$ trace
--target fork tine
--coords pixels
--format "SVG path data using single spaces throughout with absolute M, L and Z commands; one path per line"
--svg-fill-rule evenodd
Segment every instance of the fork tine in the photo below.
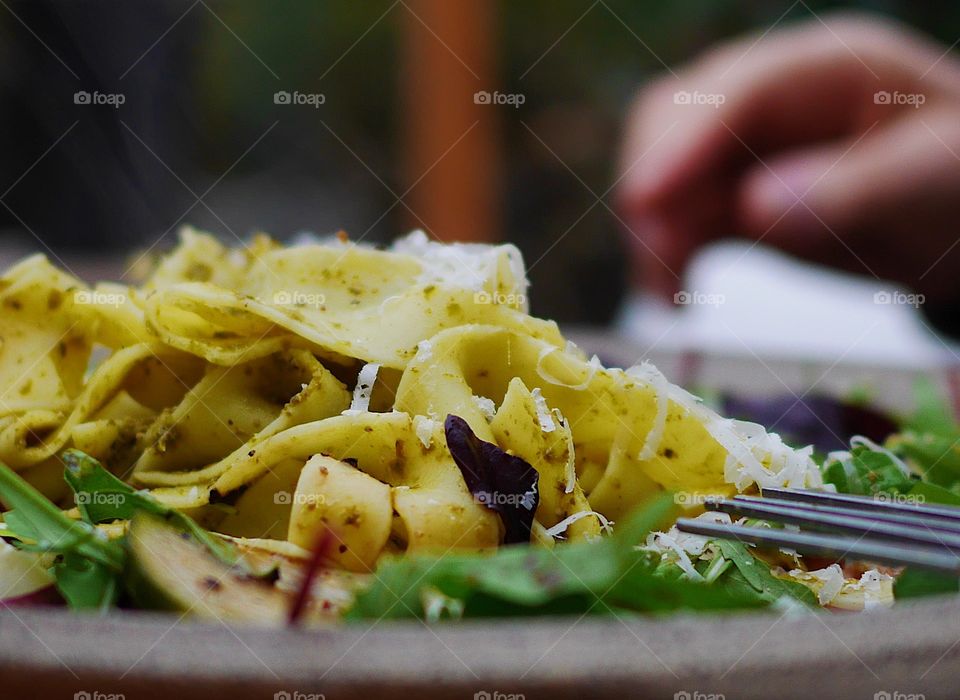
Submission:
M 907 512 L 880 510 L 867 510 L 838 505 L 828 505 L 813 501 L 809 502 L 790 499 L 782 499 L 777 496 L 770 495 L 763 497 L 736 495 L 732 501 L 753 504 L 774 504 L 815 513 L 866 518 L 871 521 L 880 522 L 903 526 L 954 533 L 960 535 L 960 522 L 945 518 L 929 517 L 920 512 Z
M 942 548 L 951 553 L 960 555 L 960 533 L 931 530 L 922 523 L 912 523 L 888 522 L 867 511 L 832 509 L 828 512 L 820 508 L 801 507 L 792 502 L 767 499 L 736 499 L 707 502 L 706 508 L 736 515 L 788 523 L 820 531 L 835 532 L 867 536 L 908 545 L 918 542 Z
M 782 500 L 797 501 L 806 503 L 838 506 L 868 511 L 895 513 L 960 523 L 960 507 L 937 505 L 902 503 L 878 499 L 873 497 L 813 490 L 785 488 L 762 488 L 763 497 L 772 497 Z
M 942 548 L 936 548 L 915 544 L 907 546 L 869 537 L 854 537 L 819 533 L 797 532 L 769 528 L 718 523 L 688 518 L 679 518 L 676 525 L 680 531 L 705 536 L 739 540 L 743 542 L 765 546 L 790 548 L 800 553 L 839 559 L 852 558 L 896 566 L 909 566 L 956 575 L 960 575 L 960 558 Z

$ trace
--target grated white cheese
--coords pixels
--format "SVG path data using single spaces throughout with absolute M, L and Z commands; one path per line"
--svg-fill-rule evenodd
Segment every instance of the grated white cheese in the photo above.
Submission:
M 492 399 L 474 394 L 473 399 L 478 408 L 483 415 L 487 422 L 491 422 L 495 418 L 496 412 L 496 406 Z
M 588 359 L 584 351 L 571 340 L 567 339 L 564 350 L 566 354 L 573 356 L 582 361 L 586 362 Z
M 626 373 L 639 381 L 649 385 L 654 392 L 655 396 L 657 411 L 638 458 L 643 461 L 652 459 L 659 448 L 665 429 L 669 403 L 669 392 L 670 384 L 666 377 L 651 363 L 645 362 L 640 365 L 628 369 Z
M 776 433 L 768 433 L 764 427 L 754 423 L 724 418 L 702 404 L 699 399 L 676 385 L 669 384 L 670 399 L 697 417 L 707 431 L 728 453 L 725 465 L 725 479 L 741 491 L 754 484 L 763 487 L 819 488 L 823 484 L 821 472 L 811 458 L 813 450 L 812 446 L 796 449 L 788 447 Z
M 417 345 L 417 351 L 413 361 L 420 362 L 424 362 L 432 358 L 432 345 L 429 340 L 422 340 Z
M 576 484 L 576 467 L 575 446 L 572 433 L 565 419 L 559 409 L 554 408 L 552 411 L 558 423 L 563 430 L 566 442 L 567 452 L 567 462 L 565 466 L 565 482 L 564 493 L 572 493 Z
M 558 428 L 554 422 L 552 414 L 539 388 L 534 388 L 531 393 L 535 404 L 538 421 L 541 428 L 542 432 L 549 433 L 554 431 Z
M 350 407 L 343 412 L 344 415 L 350 415 L 369 411 L 369 405 L 374 385 L 381 365 L 377 363 L 368 363 L 363 366 L 358 374 L 357 381 L 354 391 Z
M 894 603 L 892 597 L 887 595 L 884 589 L 884 583 L 894 581 L 891 576 L 881 573 L 875 569 L 871 569 L 863 573 L 859 581 L 854 585 L 863 591 L 864 597 L 864 610 L 868 611 L 891 606 Z
M 555 352 L 563 351 L 559 347 L 547 346 L 542 349 L 538 356 L 536 371 L 539 376 L 545 381 L 550 384 L 563 387 L 577 391 L 586 389 L 596 372 L 603 369 L 602 365 L 598 357 L 595 355 L 591 358 L 588 364 L 589 368 L 587 375 L 581 383 L 575 385 L 561 380 L 543 367 L 544 362 L 547 357 Z
M 414 417 L 413 422 L 415 433 L 425 448 L 430 448 L 434 434 L 437 428 L 438 422 L 427 417 L 418 415 Z
M 648 384 L 656 393 L 658 410 L 651 430 L 646 437 L 640 454 L 642 459 L 648 459 L 655 454 L 661 442 L 670 400 L 695 417 L 727 453 L 724 469 L 725 480 L 741 491 L 752 485 L 776 487 L 818 488 L 823 486 L 822 475 L 812 459 L 813 446 L 795 449 L 785 444 L 777 434 L 767 432 L 763 425 L 724 418 L 703 404 L 699 398 L 670 382 L 649 362 L 625 370 L 632 379 Z
M 697 581 L 703 580 L 702 575 L 695 569 L 691 560 L 684 548 L 675 538 L 666 533 L 658 533 L 652 536 L 659 547 L 668 550 L 674 554 L 677 559 L 676 563 L 688 578 Z
M 674 526 L 666 532 L 654 532 L 649 534 L 645 545 L 642 549 L 655 552 L 662 555 L 671 552 L 675 552 L 672 546 L 665 547 L 662 537 L 666 537 L 672 543 L 678 546 L 685 553 L 699 557 L 704 554 L 710 541 L 709 537 L 682 532 Z M 715 523 L 728 524 L 732 522 L 729 514 L 716 511 L 707 511 L 698 515 L 696 519 Z
M 703 580 L 702 576 L 694 567 L 691 557 L 709 559 L 713 554 L 709 547 L 711 541 L 708 537 L 680 532 L 675 526 L 666 532 L 655 532 L 648 535 L 646 544 L 638 549 L 655 552 L 662 557 L 667 556 L 675 559 L 677 564 L 688 578 L 695 580 Z M 699 515 L 697 519 L 726 524 L 732 523 L 729 514 L 711 511 L 707 511 Z
M 844 586 L 845 581 L 841 567 L 836 563 L 826 568 L 813 571 L 791 570 L 788 575 L 802 582 L 813 580 L 820 583 L 816 591 L 820 605 L 825 606 L 830 604 L 840 593 Z
M 528 312 L 528 286 L 522 254 L 515 246 L 508 244 L 497 245 L 453 243 L 449 244 L 431 240 L 422 230 L 415 230 L 406 236 L 396 240 L 389 250 L 394 252 L 417 257 L 422 265 L 422 271 L 417 282 L 421 284 L 439 284 L 450 287 L 464 288 L 479 292 L 495 293 L 509 296 L 520 306 L 522 311 Z
M 593 511 L 580 511 L 565 518 L 553 526 L 545 530 L 546 534 L 556 539 L 564 539 L 561 535 L 574 523 L 586 517 L 592 516 L 596 516 L 600 522 L 601 528 L 604 532 L 612 533 L 612 526 L 615 522 L 608 520 L 603 514 Z
M 817 591 L 820 604 L 846 610 L 867 612 L 892 606 L 894 602 L 892 578 L 873 569 L 864 572 L 859 580 L 845 579 L 837 564 L 826 569 L 810 572 L 795 570 L 788 572 L 790 576 Z M 836 591 L 839 579 L 839 590 Z

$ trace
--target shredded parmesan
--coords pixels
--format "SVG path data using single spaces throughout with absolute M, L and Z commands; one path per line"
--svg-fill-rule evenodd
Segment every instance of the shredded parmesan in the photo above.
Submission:
M 666 533 L 659 533 L 654 536 L 656 544 L 662 548 L 670 551 L 676 555 L 676 562 L 688 578 L 699 582 L 703 578 L 700 573 L 696 571 L 690 558 L 687 553 L 678 541 L 673 537 Z
M 565 345 L 565 353 L 574 357 L 582 361 L 586 362 L 588 358 L 582 349 L 577 346 L 576 343 L 568 339 Z
M 885 591 L 885 587 L 890 587 L 893 580 L 891 576 L 881 573 L 874 568 L 863 573 L 860 579 L 855 585 L 864 592 L 864 610 L 868 611 L 891 606 L 893 602 L 892 595 Z
M 552 385 L 564 387 L 573 390 L 578 391 L 586 389 L 596 372 L 602 368 L 599 358 L 595 355 L 591 358 L 588 364 L 590 368 L 587 375 L 581 383 L 574 385 L 560 379 L 544 368 L 544 362 L 547 357 L 555 352 L 563 351 L 561 348 L 550 346 L 545 346 L 539 354 L 536 367 L 537 374 L 545 381 Z
M 496 406 L 492 399 L 482 396 L 474 395 L 473 399 L 478 408 L 483 415 L 487 422 L 491 422 L 494 418 L 496 413 Z
M 656 401 L 657 412 L 639 455 L 639 459 L 643 461 L 652 459 L 656 454 L 664 435 L 669 404 L 669 395 L 670 383 L 662 373 L 649 362 L 645 362 L 640 365 L 630 368 L 626 373 L 636 379 L 649 385 L 654 392 Z
M 483 244 L 447 244 L 432 240 L 421 230 L 416 230 L 394 242 L 390 249 L 394 252 L 418 257 L 423 269 L 417 282 L 425 285 L 440 284 L 445 286 L 470 289 L 476 292 L 509 296 L 524 312 L 528 312 L 528 286 L 522 254 L 515 246 L 508 244 L 494 246 Z
M 841 567 L 836 563 L 826 568 L 814 571 L 790 570 L 789 575 L 801 582 L 813 582 L 821 606 L 829 605 L 840 593 L 844 586 L 845 581 Z
M 349 415 L 357 413 L 361 413 L 369 411 L 369 405 L 374 385 L 381 365 L 377 363 L 368 363 L 363 366 L 358 374 L 357 383 L 353 395 L 350 407 L 344 411 L 344 415 Z
M 550 410 L 539 388 L 534 388 L 531 393 L 536 407 L 537 415 L 542 432 L 549 433 L 555 431 L 557 428 Z
M 608 520 L 603 514 L 593 511 L 580 511 L 565 518 L 545 531 L 546 534 L 556 539 L 563 539 L 562 534 L 574 523 L 584 518 L 591 516 L 596 516 L 600 523 L 602 531 L 612 534 L 612 526 L 615 522 Z
M 655 552 L 662 555 L 672 552 L 677 553 L 673 545 L 678 546 L 683 553 L 699 557 L 706 553 L 710 538 L 680 531 L 675 526 L 666 532 L 655 532 L 648 535 L 646 544 L 642 549 Z M 729 514 L 715 511 L 707 511 L 698 515 L 696 519 L 715 523 L 728 524 L 732 522 Z
M 572 493 L 576 484 L 576 467 L 575 446 L 572 433 L 565 419 L 559 409 L 554 408 L 552 411 L 565 436 L 567 451 L 567 461 L 565 467 L 565 485 L 564 489 L 565 493 Z
M 432 345 L 429 340 L 422 340 L 417 345 L 417 351 L 414 360 L 417 362 L 424 362 L 432 358 Z
M 413 420 L 415 433 L 422 444 L 425 448 L 430 448 L 432 441 L 433 435 L 437 427 L 437 422 L 429 418 L 422 416 L 415 416 Z
M 820 488 L 823 484 L 821 473 L 812 459 L 813 446 L 795 449 L 785 444 L 778 434 L 767 432 L 764 427 L 754 423 L 723 418 L 701 403 L 699 399 L 676 385 L 669 384 L 669 398 L 700 420 L 706 430 L 728 453 L 725 465 L 725 479 L 741 491 L 754 484 L 763 487 Z

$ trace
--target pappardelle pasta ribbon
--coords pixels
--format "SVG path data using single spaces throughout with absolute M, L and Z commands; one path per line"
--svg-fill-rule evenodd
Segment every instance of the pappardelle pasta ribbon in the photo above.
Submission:
M 554 323 L 528 315 L 527 284 L 519 252 L 511 246 L 441 245 L 417 233 L 382 251 L 337 241 L 288 248 L 260 235 L 244 250 L 230 250 L 210 236 L 187 229 L 177 249 L 158 262 L 141 287 L 105 284 L 88 287 L 37 256 L 22 262 L 0 278 L 0 379 L 0 458 L 57 499 L 50 477 L 61 451 L 74 446 L 97 458 L 110 470 L 228 536 L 283 540 L 308 549 L 319 530 L 329 528 L 339 540 L 332 557 L 344 570 L 370 571 L 385 553 L 495 549 L 503 540 L 503 523 L 468 487 L 445 442 L 444 419 L 456 415 L 481 439 L 533 466 L 539 482 L 532 540 L 550 547 L 555 539 L 594 539 L 652 494 L 667 489 L 696 494 L 727 494 L 760 485 L 816 486 L 821 478 L 807 451 L 792 449 L 758 426 L 723 419 L 647 365 L 610 370 L 566 342 Z

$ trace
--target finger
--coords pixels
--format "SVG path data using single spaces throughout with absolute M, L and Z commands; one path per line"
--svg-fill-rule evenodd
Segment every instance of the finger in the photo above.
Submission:
M 846 142 L 795 150 L 755 164 L 743 181 L 738 199 L 743 230 L 749 235 L 809 257 L 832 238 L 844 238 L 849 246 L 869 243 L 849 238 L 856 232 L 899 230 L 898 221 L 915 217 L 918 209 L 951 207 L 960 181 L 960 126 L 949 113 L 925 112 L 920 108 L 916 115 L 869 128 L 866 134 Z
M 700 247 L 714 239 L 733 234 L 735 229 L 731 214 L 735 209 L 730 205 L 735 199 L 735 179 L 722 177 L 698 186 L 696 200 L 672 202 L 654 212 L 631 217 L 627 238 L 639 271 L 638 283 L 669 299 L 679 290 L 684 272 L 691 258 Z

